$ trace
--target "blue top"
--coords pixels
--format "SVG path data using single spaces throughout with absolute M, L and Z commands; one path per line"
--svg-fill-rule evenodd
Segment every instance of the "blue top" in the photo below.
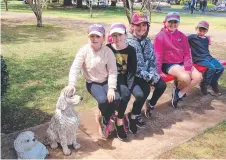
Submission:
M 198 36 L 197 34 L 193 34 L 188 36 L 188 40 L 190 45 L 192 56 L 192 58 L 194 63 L 201 60 L 211 60 L 212 58 L 211 54 L 210 56 L 209 47 L 209 39 L 207 37 L 203 38 L 199 37 Z

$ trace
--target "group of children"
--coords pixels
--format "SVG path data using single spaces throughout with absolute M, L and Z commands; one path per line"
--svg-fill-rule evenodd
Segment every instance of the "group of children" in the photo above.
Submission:
M 102 115 L 100 119 L 102 136 L 107 138 L 108 134 L 107 129 L 112 118 L 116 114 L 115 124 L 117 136 L 120 140 L 125 140 L 127 137 L 123 120 L 124 114 L 132 93 L 135 98 L 131 111 L 128 115 L 128 128 L 131 133 L 136 134 L 138 128 L 145 128 L 145 123 L 141 117 L 141 112 L 142 108 L 145 103 L 145 117 L 150 118 L 151 112 L 156 106 L 157 102 L 166 89 L 166 84 L 161 78 L 169 74 L 175 76 L 177 79 L 172 95 L 172 106 L 176 108 L 179 101 L 183 99 L 190 90 L 195 86 L 200 83 L 202 79 L 202 74 L 193 67 L 193 62 L 208 68 L 206 75 L 206 79 L 202 81 L 201 86 L 202 92 L 206 94 L 207 86 L 210 85 L 217 94 L 220 94 L 217 82 L 224 69 L 217 60 L 210 55 L 208 47 L 209 40 L 205 35 L 209 28 L 209 24 L 204 21 L 200 22 L 196 28 L 197 34 L 191 35 L 187 38 L 182 32 L 178 31 L 178 27 L 180 23 L 180 15 L 175 12 L 171 12 L 166 15 L 164 22 L 164 26 L 155 38 L 153 47 L 151 40 L 147 37 L 150 27 L 150 23 L 148 15 L 140 13 L 134 13 L 131 19 L 131 27 L 128 34 L 124 24 L 120 23 L 115 23 L 111 25 L 109 33 L 112 39 L 111 43 L 105 45 L 105 30 L 103 26 L 98 24 L 94 24 L 89 27 L 88 36 L 89 43 L 82 47 L 77 53 L 70 70 L 69 77 L 69 83 L 65 90 L 67 92 L 75 91 L 75 87 L 79 72 L 82 68 L 83 75 L 86 80 L 86 86 L 89 93 L 95 98 L 98 103 L 98 107 Z M 146 100 L 150 93 L 150 86 L 154 86 L 154 90 L 151 99 Z

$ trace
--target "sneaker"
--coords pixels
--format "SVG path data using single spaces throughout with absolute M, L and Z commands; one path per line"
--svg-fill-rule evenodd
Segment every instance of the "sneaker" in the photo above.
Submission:
M 207 85 L 202 82 L 201 82 L 200 86 L 201 92 L 203 95 L 207 95 L 208 91 L 207 93 Z
M 171 102 L 173 107 L 176 108 L 177 108 L 177 105 L 180 99 L 178 95 L 179 91 L 179 89 L 178 88 L 174 88 L 173 90 L 172 97 L 172 101 Z
M 211 85 L 211 86 L 213 90 L 215 93 L 219 93 L 220 92 L 218 83 L 217 83 L 213 85 Z
M 207 89 L 207 92 L 211 94 L 213 96 L 217 96 L 215 97 L 220 96 L 223 94 L 220 92 L 216 92 L 211 89 Z
M 141 115 L 136 115 L 136 126 L 140 128 L 145 128 L 146 127 L 145 123 L 142 119 Z
M 134 134 L 138 133 L 137 132 L 137 130 L 136 119 L 131 119 L 131 113 L 129 113 L 128 116 L 128 127 L 130 132 Z
M 126 138 L 127 140 L 127 135 L 124 129 L 124 125 L 117 126 L 119 125 L 115 124 L 116 128 L 116 130 L 117 136 L 119 140 L 124 141 Z M 116 121 L 116 123 L 117 123 L 117 122 Z
M 146 105 L 144 113 L 146 118 L 149 119 L 151 118 L 152 111 L 155 107 L 156 106 L 151 106 L 149 102 L 150 101 L 146 101 Z
M 107 139 L 109 134 L 108 127 L 107 128 L 108 124 L 103 116 L 100 116 L 99 119 L 99 133 L 102 137 L 103 138 Z

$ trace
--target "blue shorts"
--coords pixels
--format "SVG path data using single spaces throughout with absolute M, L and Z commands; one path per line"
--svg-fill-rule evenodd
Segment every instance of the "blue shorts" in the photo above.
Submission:
M 172 67 L 176 65 L 178 65 L 182 66 L 184 64 L 182 63 L 177 63 L 171 64 L 167 63 L 163 63 L 162 66 L 162 71 L 166 74 L 168 74 L 168 72 L 170 69 Z

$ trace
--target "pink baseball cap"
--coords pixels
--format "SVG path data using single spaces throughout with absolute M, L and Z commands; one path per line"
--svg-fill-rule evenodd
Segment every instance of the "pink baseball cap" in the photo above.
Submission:
M 120 23 L 115 23 L 111 25 L 110 30 L 110 35 L 114 34 L 112 33 L 116 33 L 125 34 L 126 32 L 126 28 L 124 24 Z
M 103 26 L 99 24 L 92 24 L 89 28 L 88 32 L 88 36 L 92 35 L 93 34 L 100 36 L 100 37 L 105 35 L 105 30 Z
M 139 24 L 143 22 L 150 23 L 148 15 L 144 14 L 145 13 L 141 13 L 135 12 L 132 17 L 131 20 L 131 24 Z
M 169 22 L 167 21 L 177 20 L 175 21 L 180 22 L 180 17 L 179 13 L 175 12 L 170 12 L 166 15 L 165 20 L 165 21 Z
M 200 21 L 197 26 L 199 29 L 201 27 L 206 29 L 209 30 L 209 23 L 206 21 Z

